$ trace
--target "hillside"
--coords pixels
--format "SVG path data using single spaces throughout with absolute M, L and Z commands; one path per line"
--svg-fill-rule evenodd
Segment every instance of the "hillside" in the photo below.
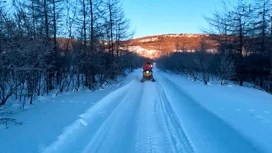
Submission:
M 162 55 L 167 54 L 173 52 L 183 52 L 181 51 L 189 52 L 193 52 L 200 49 L 201 43 L 204 44 L 207 51 L 214 52 L 216 48 L 216 42 L 211 40 L 211 36 L 210 35 L 198 34 L 167 34 L 165 35 L 158 35 L 150 36 L 134 39 L 129 40 L 123 43 L 126 48 L 131 51 L 138 53 L 139 55 L 151 58 L 157 58 L 161 56 Z
M 133 39 L 127 41 L 123 41 L 121 44 L 121 49 L 124 50 L 128 50 L 134 52 L 136 52 L 138 55 L 143 56 L 149 58 L 156 59 L 163 55 L 166 55 L 173 52 L 195 52 L 193 51 L 199 50 L 204 46 L 206 50 L 210 52 L 214 52 L 215 51 L 217 47 L 217 43 L 213 40 L 212 39 L 213 35 L 195 34 L 167 34 L 163 35 L 156 35 Z M 76 44 L 77 41 L 63 38 L 59 38 L 57 39 L 59 47 L 64 50 L 69 49 L 73 47 L 72 43 Z

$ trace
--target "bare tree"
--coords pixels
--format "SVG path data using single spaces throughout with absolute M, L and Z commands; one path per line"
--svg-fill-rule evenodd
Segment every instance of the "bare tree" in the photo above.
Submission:
M 206 43 L 204 39 L 201 39 L 199 50 L 200 51 L 196 51 L 194 61 L 197 66 L 197 69 L 201 76 L 201 80 L 203 81 L 206 86 L 208 82 L 209 82 L 211 73 L 210 68 L 211 68 L 211 64 L 214 55 L 212 54 L 207 53 L 208 44 Z
M 71 88 L 76 89 L 86 86 L 90 89 L 95 89 L 95 86 L 100 84 L 111 76 L 109 72 L 113 72 L 113 78 L 121 74 L 127 69 L 132 69 L 133 62 L 128 61 L 125 57 L 137 60 L 134 56 L 120 49 L 121 41 L 129 38 L 129 25 L 122 9 L 120 1 L 116 0 L 111 1 L 101 0 L 78 0 L 74 1 L 68 0 L 14 0 L 14 11 L 9 15 L 0 8 L 0 101 L 0 105 L 4 105 L 13 94 L 17 100 L 23 101 L 23 107 L 29 99 L 29 104 L 33 103 L 35 96 L 48 94 L 56 89 L 56 95 Z M 64 35 L 69 36 L 69 39 L 63 38 L 59 38 Z M 63 23 L 67 28 L 59 28 Z M 118 58 L 111 59 L 112 55 Z M 104 44 L 105 40 L 107 40 L 107 44 Z
M 220 78 L 220 83 L 221 85 L 225 84 L 226 79 L 227 80 L 231 80 L 235 75 L 235 68 L 234 61 L 231 56 L 227 54 L 222 54 L 224 55 L 220 55 L 219 59 L 218 68 L 218 73 L 217 73 Z

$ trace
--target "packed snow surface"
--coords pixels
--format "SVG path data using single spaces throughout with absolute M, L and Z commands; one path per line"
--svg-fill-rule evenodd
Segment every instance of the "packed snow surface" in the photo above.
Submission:
M 272 114 L 272 96 L 264 92 L 252 88 L 240 87 L 235 85 L 221 86 L 216 83 L 205 85 L 197 82 L 193 82 L 184 77 L 154 69 L 154 76 L 156 82 L 147 81 L 143 83 L 140 82 L 142 70 L 139 69 L 130 74 L 121 84 L 95 92 L 84 91 L 66 94 L 55 97 L 40 97 L 36 103 L 25 111 L 16 113 L 14 117 L 24 124 L 20 126 L 11 126 L 7 129 L 0 128 L 0 153 L 7 153 L 101 153 L 262 153 L 272 153 Z

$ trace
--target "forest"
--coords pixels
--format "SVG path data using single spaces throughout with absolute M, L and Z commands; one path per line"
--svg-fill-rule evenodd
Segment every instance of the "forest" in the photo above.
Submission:
M 6 1 L 0 0 L 0 105 L 4 105 L 11 97 L 23 102 L 23 107 L 26 102 L 32 104 L 34 97 L 47 95 L 51 93 L 56 93 L 55 96 L 65 91 L 77 91 L 81 88 L 95 90 L 103 85 L 132 70 L 144 62 L 144 58 L 120 48 L 121 41 L 129 39 L 133 36 L 133 31 L 130 30 L 130 25 L 129 21 L 125 16 L 120 0 L 20 0 Z
M 217 43 L 217 49 L 216 53 L 210 53 L 206 51 L 210 48 L 210 44 L 207 39 L 201 39 L 198 48 L 195 52 L 175 52 L 161 58 L 157 61 L 157 65 L 162 69 L 184 74 L 192 78 L 194 81 L 198 80 L 206 84 L 213 78 L 219 79 L 221 84 L 225 84 L 229 80 L 233 81 L 242 86 L 246 83 L 252 84 L 257 88 L 272 93 L 272 29 L 271 24 L 272 20 L 271 13 L 271 2 L 267 0 L 254 0 L 252 1 L 242 0 L 232 2 L 227 1 L 223 2 L 223 9 L 214 11 L 214 13 L 210 16 L 205 18 L 209 25 L 209 27 L 202 30 L 207 34 L 209 34 L 209 39 Z
M 57 95 L 65 91 L 77 91 L 82 88 L 95 90 L 124 74 L 142 66 L 146 59 L 122 47 L 122 43 L 132 38 L 134 32 L 130 27 L 130 21 L 126 17 L 120 0 L 14 0 L 10 2 L 1 0 L 0 5 L 0 105 L 5 105 L 9 98 L 22 101 L 23 106 L 27 103 L 32 104 L 35 97 L 48 95 L 53 93 Z M 224 1 L 221 10 L 215 10 L 213 14 L 205 18 L 209 26 L 202 31 L 209 36 L 209 40 L 205 37 L 201 39 L 195 52 L 172 52 L 164 51 L 165 55 L 156 60 L 158 68 L 184 74 L 196 80 L 201 80 L 205 85 L 213 78 L 218 78 L 223 86 L 228 80 L 236 82 L 242 86 L 247 82 L 252 83 L 258 88 L 272 93 L 272 56 L 271 5 L 269 0 L 256 0 L 250 1 L 240 0 L 234 2 Z M 217 44 L 217 53 L 207 51 L 211 41 Z

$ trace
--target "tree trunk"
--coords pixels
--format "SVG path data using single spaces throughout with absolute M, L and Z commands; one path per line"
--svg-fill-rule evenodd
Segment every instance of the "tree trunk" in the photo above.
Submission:
M 94 14 L 93 9 L 93 5 L 92 0 L 90 0 L 90 10 L 91 20 L 90 18 L 91 22 L 91 32 L 90 30 L 91 36 L 90 40 L 91 46 L 91 53 L 95 52 L 94 51 L 94 15 L 93 17 Z
M 49 24 L 48 20 L 47 5 L 47 0 L 43 0 L 44 4 L 43 2 L 44 12 L 44 16 L 45 26 L 46 38 L 49 38 Z
M 87 37 L 86 30 L 87 32 L 86 27 L 86 11 L 85 0 L 83 0 L 83 32 L 84 46 L 84 51 L 86 54 L 87 48 Z

